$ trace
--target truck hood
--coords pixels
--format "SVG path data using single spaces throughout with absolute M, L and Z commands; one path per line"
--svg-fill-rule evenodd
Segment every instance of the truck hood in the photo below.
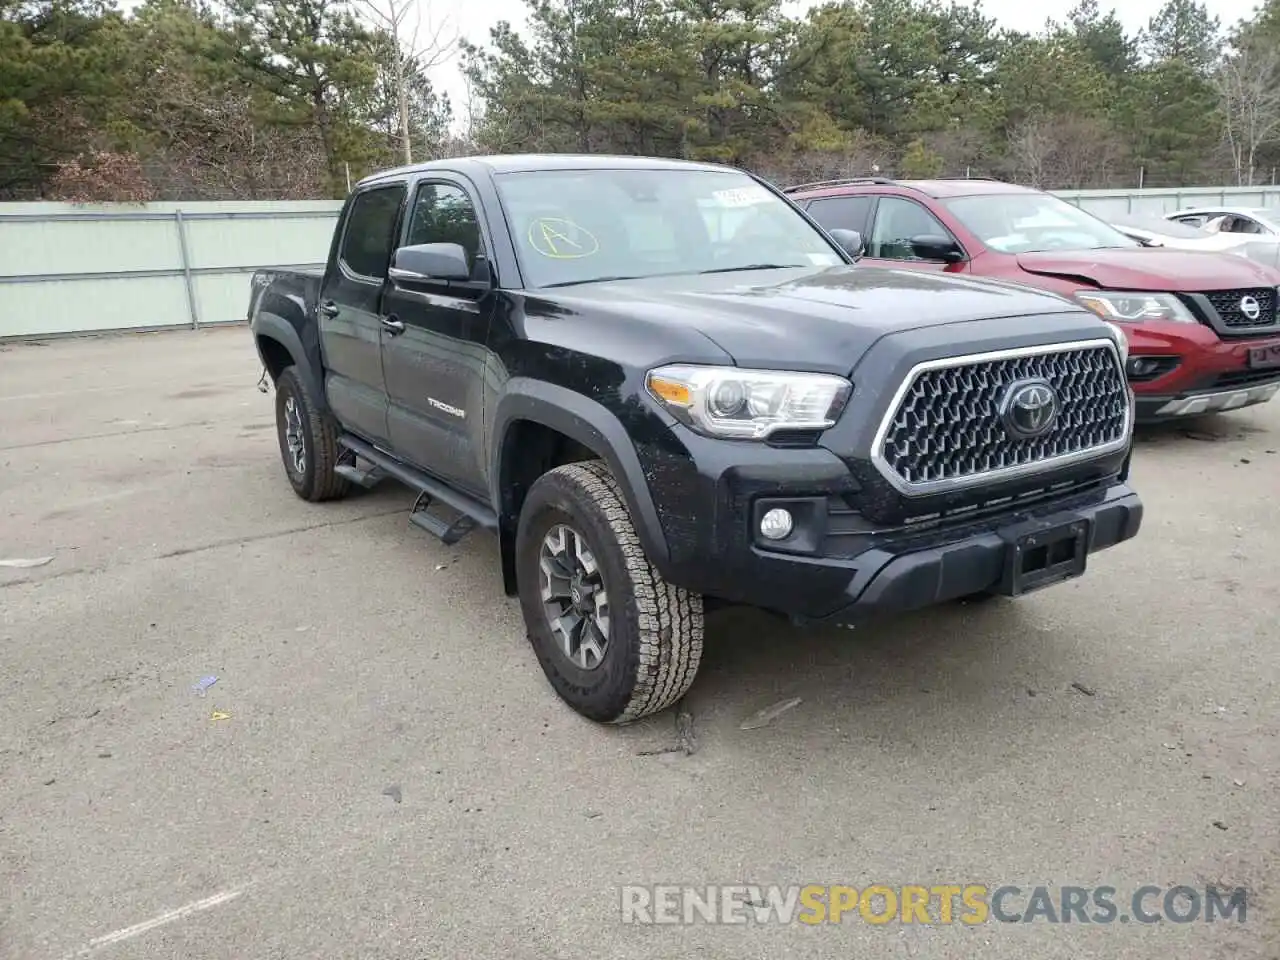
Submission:
M 889 334 L 927 327 L 1006 317 L 1058 314 L 1092 315 L 1063 298 L 1014 283 L 874 267 L 803 268 L 647 278 L 643 280 L 602 282 L 539 292 L 537 297 L 549 301 L 554 311 L 642 319 L 645 323 L 696 328 L 743 366 L 765 367 L 785 364 L 787 368 L 847 372 L 877 340 Z
M 1194 292 L 1280 284 L 1280 272 L 1236 254 L 1163 248 L 1138 248 L 1134 249 L 1105 249 L 1082 251 L 1050 251 L 1018 254 L 1017 260 L 1021 268 L 1030 273 L 1078 280 L 1104 289 L 1161 292 Z

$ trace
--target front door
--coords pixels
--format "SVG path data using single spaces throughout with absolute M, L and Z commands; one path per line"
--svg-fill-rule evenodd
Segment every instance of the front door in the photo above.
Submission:
M 878 199 L 869 233 L 866 237 L 866 252 L 861 262 L 891 267 L 953 272 L 967 272 L 968 260 L 955 263 L 922 259 L 915 254 L 911 241 L 912 237 L 930 236 L 956 239 L 950 230 L 922 204 L 903 197 L 882 195 Z
M 337 252 L 322 284 L 318 308 L 318 320 L 325 371 L 325 391 L 330 406 L 342 426 L 372 442 L 385 441 L 388 437 L 386 386 L 382 368 L 380 304 L 384 282 L 406 192 L 404 183 L 368 189 L 356 194 L 346 208 Z
M 402 245 L 455 242 L 463 247 L 473 272 L 473 281 L 390 280 L 384 297 L 382 345 L 388 400 L 388 429 L 396 452 L 422 469 L 488 500 L 487 469 L 483 455 L 483 388 L 488 320 L 495 301 L 489 277 L 488 263 L 472 197 L 460 183 L 435 179 L 418 183 L 403 232 Z

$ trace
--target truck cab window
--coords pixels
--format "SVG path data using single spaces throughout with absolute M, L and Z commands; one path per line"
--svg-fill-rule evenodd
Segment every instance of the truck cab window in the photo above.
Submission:
M 466 192 L 454 185 L 441 183 L 425 183 L 418 188 L 410 221 L 407 245 L 435 243 L 456 243 L 463 247 L 469 267 L 474 271 L 477 258 L 484 257 L 483 246 L 474 205 Z
M 395 224 L 404 193 L 402 184 L 365 192 L 356 197 L 347 220 L 340 254 L 343 264 L 355 275 L 381 280 L 385 278 L 393 245 Z

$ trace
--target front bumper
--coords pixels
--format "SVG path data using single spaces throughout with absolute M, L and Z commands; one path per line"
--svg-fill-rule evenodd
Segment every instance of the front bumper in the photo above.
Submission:
M 1251 351 L 1280 345 L 1280 336 L 1274 334 L 1223 339 L 1210 327 L 1202 324 L 1168 323 L 1151 323 L 1126 326 L 1130 350 L 1130 383 L 1135 395 L 1135 417 L 1138 422 L 1151 423 L 1180 417 L 1225 412 L 1270 401 L 1280 390 L 1280 368 L 1251 366 Z M 1132 369 L 1145 363 L 1160 371 L 1156 376 L 1135 377 Z
M 1243 386 L 1239 388 L 1215 389 L 1211 388 L 1179 395 L 1161 396 L 1135 395 L 1135 411 L 1137 420 L 1147 424 L 1181 417 L 1196 416 L 1226 412 L 1264 403 L 1272 399 L 1280 390 L 1280 371 L 1272 380 L 1258 384 Z
M 985 591 L 1016 596 L 1084 573 L 1083 562 L 1075 567 L 1066 563 L 1039 582 L 1017 569 L 1012 555 L 1018 542 L 1034 538 L 1037 533 L 1050 534 L 1074 525 L 1084 530 L 1084 554 L 1092 554 L 1134 537 L 1140 528 L 1144 508 L 1137 494 L 1124 484 L 1110 488 L 1101 502 L 1068 509 L 1059 509 L 934 546 L 898 555 L 876 570 L 860 589 L 852 581 L 846 593 L 848 604 L 823 619 L 849 624 L 880 614 L 912 611 Z
M 667 580 L 692 592 L 730 602 L 760 607 L 801 620 L 852 623 L 873 615 L 913 610 L 983 591 L 1014 593 L 1022 586 L 1009 581 L 1011 547 L 1017 538 L 1082 523 L 1084 554 L 1094 553 L 1136 536 L 1144 512 L 1138 495 L 1126 484 L 1128 458 L 1083 465 L 1066 476 L 1054 474 L 1054 487 L 1005 486 L 983 508 L 957 510 L 953 515 L 886 526 L 870 520 L 855 505 L 861 495 L 846 463 L 825 449 L 751 450 L 737 445 L 733 461 L 716 462 L 723 444 L 694 438 L 677 428 L 695 456 L 676 456 L 672 449 L 643 448 L 640 455 L 647 475 L 663 477 L 664 482 L 650 486 L 669 550 L 660 570 Z M 778 506 L 786 507 L 796 519 L 792 534 L 782 543 L 767 542 L 758 531 L 763 512 Z

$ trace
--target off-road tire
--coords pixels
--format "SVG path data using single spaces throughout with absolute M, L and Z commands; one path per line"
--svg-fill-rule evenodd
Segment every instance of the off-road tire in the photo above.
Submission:
M 551 686 L 575 711 L 597 722 L 625 724 L 669 707 L 681 698 L 694 680 L 702 656 L 704 628 L 702 598 L 666 582 L 646 557 L 615 478 L 601 460 L 558 466 L 534 482 L 523 504 L 517 529 L 516 559 L 520 601 L 530 641 Z M 556 524 L 568 524 L 585 539 L 598 563 L 610 601 L 609 642 L 600 665 L 591 670 L 579 670 L 562 652 L 545 613 L 541 597 L 540 558 L 543 540 Z
M 346 495 L 350 488 L 350 482 L 333 471 L 341 453 L 337 440 L 338 430 L 332 418 L 318 411 L 295 368 L 291 366 L 281 372 L 276 382 L 275 408 L 278 440 L 287 478 L 296 494 L 304 500 L 315 502 L 338 499 Z M 287 439 L 286 405 L 291 397 L 300 414 L 304 452 L 304 469 L 300 472 L 295 468 Z

